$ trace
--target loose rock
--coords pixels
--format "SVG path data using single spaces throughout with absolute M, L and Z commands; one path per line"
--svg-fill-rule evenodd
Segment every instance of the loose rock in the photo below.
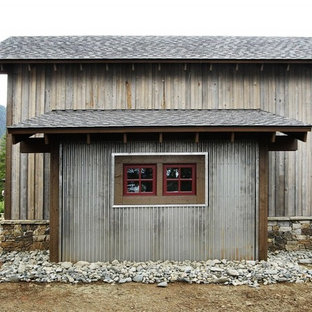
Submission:
M 168 285 L 168 283 L 166 282 L 161 282 L 157 284 L 157 287 L 167 287 Z
M 173 261 L 160 261 L 134 262 L 126 261 L 122 262 L 115 260 L 110 263 L 106 262 L 91 263 L 84 261 L 80 261 L 74 264 L 70 262 L 50 263 L 49 258 L 49 252 L 45 251 L 17 252 L 0 252 L 0 282 L 16 282 L 20 281 L 46 283 L 54 282 L 77 283 L 103 282 L 112 284 L 117 283 L 121 284 L 129 282 L 155 283 L 160 287 L 164 287 L 170 282 L 202 283 L 206 284 L 215 283 L 229 285 L 248 285 L 252 287 L 258 287 L 262 284 L 266 285 L 284 282 L 300 283 L 307 282 L 312 282 L 312 270 L 309 266 L 312 262 L 312 250 L 286 252 L 282 251 L 269 253 L 268 261 L 256 261 L 252 260 L 234 261 L 226 260 L 188 261 L 177 262 Z

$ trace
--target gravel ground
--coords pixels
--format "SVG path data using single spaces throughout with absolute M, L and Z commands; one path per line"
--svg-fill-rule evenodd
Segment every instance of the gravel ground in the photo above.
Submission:
M 156 283 L 160 287 L 167 287 L 168 283 L 178 281 L 188 283 L 206 284 L 245 285 L 252 287 L 257 287 L 261 284 L 267 285 L 282 282 L 299 283 L 312 282 L 312 251 L 282 252 L 269 253 L 268 261 L 230 261 L 226 260 L 190 261 L 177 262 L 173 261 L 155 262 L 132 262 L 126 261 L 120 262 L 115 260 L 110 263 L 106 262 L 91 263 L 83 261 L 75 263 L 66 262 L 54 263 L 49 262 L 49 253 L 45 251 L 35 251 L 33 252 L 22 252 L 0 253 L 1 266 L 0 271 L 0 282 L 17 282 L 21 281 L 45 283 L 55 282 L 74 283 L 104 282 L 112 284 L 120 284 L 132 282 L 151 284 Z

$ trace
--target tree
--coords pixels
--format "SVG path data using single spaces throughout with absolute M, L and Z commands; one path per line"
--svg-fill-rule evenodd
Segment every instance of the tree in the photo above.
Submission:
M 6 136 L 4 135 L 0 140 L 0 201 L 4 200 L 3 199 L 2 194 L 1 195 L 3 188 L 4 190 L 4 184 L 3 180 L 5 179 L 5 166 L 6 160 L 5 162 L 6 154 Z

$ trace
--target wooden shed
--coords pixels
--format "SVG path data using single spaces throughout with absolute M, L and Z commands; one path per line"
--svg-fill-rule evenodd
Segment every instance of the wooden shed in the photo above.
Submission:
M 248 259 L 265 259 L 267 254 L 267 216 L 311 216 L 311 178 L 308 173 L 311 169 L 310 137 L 306 139 L 312 121 L 310 101 L 312 72 L 311 59 L 312 39 L 297 38 L 189 37 L 12 37 L 0 44 L 1 71 L 8 73 L 8 119 L 6 201 L 5 219 L 50 220 L 50 248 L 52 261 L 103 260 L 201 260 L 209 258 Z
M 268 150 L 297 150 L 297 139 L 304 140 L 310 125 L 259 110 L 230 110 L 56 110 L 9 127 L 9 131 L 13 136 L 13 142 L 21 141 L 21 152 L 43 152 L 48 150 L 51 154 L 51 204 L 50 208 L 51 242 L 51 256 L 53 260 L 72 261 L 85 260 L 89 261 L 130 260 L 140 261 L 155 260 L 203 260 L 209 258 L 248 259 L 265 259 L 267 251 L 268 168 Z M 44 134 L 44 139 L 30 138 L 37 134 Z M 280 132 L 285 135 L 275 135 Z

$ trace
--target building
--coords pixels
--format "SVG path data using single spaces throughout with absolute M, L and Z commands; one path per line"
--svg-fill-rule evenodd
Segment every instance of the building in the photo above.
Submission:
M 4 227 L 20 224 L 21 228 L 38 224 L 40 232 L 50 219 L 50 248 L 52 260 L 86 260 L 90 261 L 120 259 L 136 260 L 229 258 L 265 259 L 267 250 L 267 213 L 277 225 L 279 217 L 290 233 L 293 229 L 292 221 L 301 225 L 297 248 L 311 246 L 311 138 L 307 136 L 311 122 L 311 58 L 312 38 L 228 37 L 108 37 L 11 37 L 0 44 L 1 71 L 8 73 L 8 118 L 6 204 Z M 11 244 L 4 239 L 2 246 L 7 249 Z

